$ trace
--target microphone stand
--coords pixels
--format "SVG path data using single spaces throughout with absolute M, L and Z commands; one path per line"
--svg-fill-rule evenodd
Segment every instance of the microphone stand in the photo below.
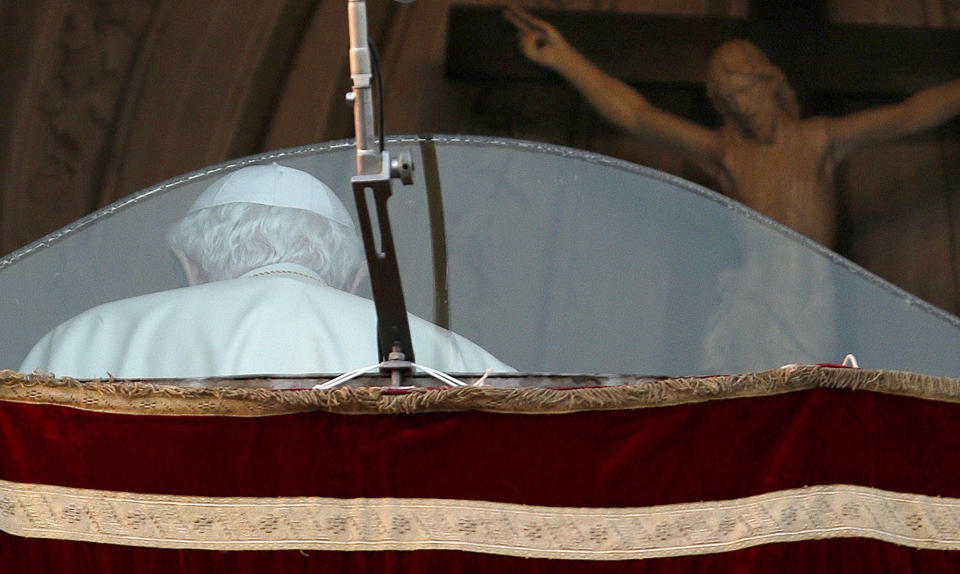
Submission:
M 376 140 L 373 107 L 371 54 L 367 34 L 366 6 L 364 0 L 347 0 L 350 45 L 349 58 L 353 87 L 346 99 L 353 104 L 356 139 L 357 175 L 351 179 L 371 283 L 377 318 L 377 337 L 381 372 L 391 374 L 391 386 L 400 386 L 404 374 L 411 372 L 415 359 L 386 202 L 392 194 L 391 182 L 395 177 L 407 185 L 412 183 L 413 164 L 411 154 L 405 150 L 392 157 Z M 368 196 L 373 199 L 373 211 L 369 209 Z

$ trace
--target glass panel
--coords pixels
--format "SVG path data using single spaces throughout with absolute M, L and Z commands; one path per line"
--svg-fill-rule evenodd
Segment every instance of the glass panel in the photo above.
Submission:
M 519 141 L 435 136 L 448 263 L 450 327 L 518 370 L 539 372 L 632 373 L 691 375 L 762 370 L 790 363 L 839 362 L 846 353 L 856 353 L 861 365 L 960 377 L 960 320 L 924 303 L 747 208 L 683 180 L 631 164 L 580 151 Z M 208 184 L 228 170 L 254 163 L 278 163 L 313 173 L 333 188 L 355 216 L 349 181 L 354 169 L 354 150 L 348 142 L 333 142 L 244 159 L 180 177 L 127 198 L 0 261 L 0 317 L 10 326 L 0 337 L 0 368 L 17 368 L 33 344 L 52 327 L 99 303 L 184 286 L 184 276 L 165 246 L 164 234 Z M 436 319 L 430 214 L 420 139 L 399 137 L 390 148 L 411 150 L 417 167 L 414 186 L 396 186 L 389 206 L 409 311 L 428 320 Z

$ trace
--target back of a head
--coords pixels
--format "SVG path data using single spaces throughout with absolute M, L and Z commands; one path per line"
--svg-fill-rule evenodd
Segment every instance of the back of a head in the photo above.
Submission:
M 349 284 L 362 262 L 362 245 L 346 209 L 330 188 L 307 172 L 273 164 L 247 167 L 228 173 L 211 184 L 197 199 L 184 218 L 170 229 L 167 236 L 169 245 L 200 267 L 209 281 L 234 278 L 257 268 L 278 263 L 295 263 L 312 269 L 330 286 L 342 289 Z

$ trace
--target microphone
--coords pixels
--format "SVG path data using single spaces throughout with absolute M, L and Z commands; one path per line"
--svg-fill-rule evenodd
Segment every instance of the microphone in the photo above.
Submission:
M 354 109 L 358 174 L 367 175 L 379 173 L 381 169 L 381 159 L 379 151 L 373 148 L 374 134 L 373 105 L 371 91 L 372 66 L 367 36 L 367 18 L 364 0 L 348 0 L 348 20 L 350 44 L 349 55 L 350 72 L 353 82 L 352 96 Z

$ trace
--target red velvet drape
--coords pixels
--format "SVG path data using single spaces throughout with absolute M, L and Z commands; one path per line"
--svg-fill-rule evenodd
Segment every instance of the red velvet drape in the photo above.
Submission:
M 849 484 L 933 496 L 960 497 L 960 404 L 872 393 L 818 389 L 780 395 L 631 410 L 528 415 L 467 412 L 402 415 L 345 415 L 320 412 L 260 417 L 130 415 L 92 412 L 65 407 L 0 401 L 0 480 L 130 492 L 206 496 L 287 496 L 445 498 L 570 507 L 633 507 L 737 498 L 810 485 Z M 529 559 L 456 551 L 350 552 L 267 552 L 170 550 L 24 538 L 0 532 L 0 572 L 335 571 L 425 571 L 636 572 L 807 572 L 816 571 L 923 572 L 960 571 L 960 556 L 956 552 L 920 550 L 859 538 L 771 544 L 718 554 L 612 562 Z

